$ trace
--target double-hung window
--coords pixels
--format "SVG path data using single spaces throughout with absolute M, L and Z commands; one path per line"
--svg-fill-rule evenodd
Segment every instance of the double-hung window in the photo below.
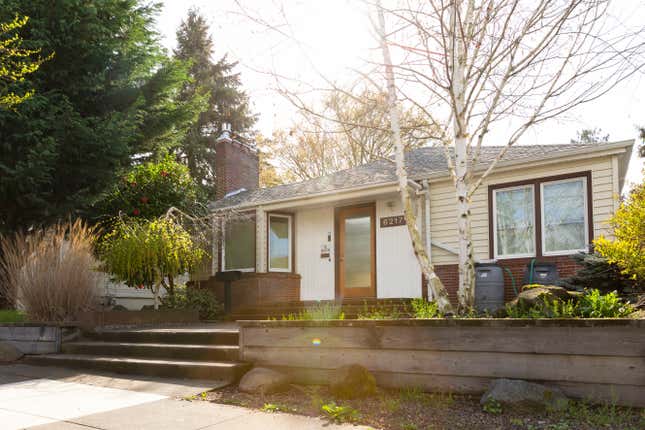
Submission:
M 279 214 L 268 214 L 268 255 L 269 271 L 276 272 L 292 272 L 292 216 Z
M 588 206 L 589 174 L 582 174 L 578 176 L 568 176 L 564 178 L 546 178 L 510 186 L 498 185 L 492 186 L 490 196 L 492 203 L 491 223 L 493 247 L 493 257 L 498 258 L 513 258 L 572 254 L 581 251 L 586 251 L 590 238 L 590 224 Z

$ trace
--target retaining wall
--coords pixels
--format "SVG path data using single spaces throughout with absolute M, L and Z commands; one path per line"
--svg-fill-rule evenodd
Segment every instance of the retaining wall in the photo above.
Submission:
M 40 354 L 59 353 L 61 344 L 61 327 L 53 325 L 46 325 L 26 323 L 13 323 L 9 324 L 0 324 L 0 341 L 6 341 L 12 344 L 25 354 Z
M 437 319 L 431 320 L 358 321 L 240 321 L 240 352 L 242 360 L 288 372 L 300 383 L 325 383 L 330 370 L 343 365 L 357 363 L 366 367 L 374 373 L 379 385 L 395 388 L 413 386 L 427 390 L 461 393 L 482 393 L 493 379 L 504 378 L 529 380 L 559 387 L 569 396 L 645 408 L 645 320 L 614 319 L 532 320 L 508 319 Z

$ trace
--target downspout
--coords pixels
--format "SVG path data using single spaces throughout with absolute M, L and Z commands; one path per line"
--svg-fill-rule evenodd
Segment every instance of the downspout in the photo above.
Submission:
M 426 179 L 422 181 L 423 187 L 424 196 L 425 212 L 424 216 L 425 230 L 425 240 L 426 250 L 428 258 L 429 263 L 432 264 L 432 252 L 431 231 L 430 220 L 431 222 L 430 207 L 430 196 L 429 181 Z M 432 300 L 431 293 L 430 289 L 428 287 L 428 300 Z

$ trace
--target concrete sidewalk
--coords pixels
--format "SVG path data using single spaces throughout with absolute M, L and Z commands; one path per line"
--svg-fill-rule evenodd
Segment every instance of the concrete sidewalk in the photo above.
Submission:
M 41 429 L 53 430 L 58 429 L 142 430 L 253 429 L 263 430 L 276 429 L 310 430 L 319 429 L 339 430 L 344 429 L 366 429 L 366 427 L 332 425 L 321 419 L 280 413 L 272 414 L 244 408 L 201 401 L 187 401 L 182 399 L 222 386 L 223 382 L 130 377 L 122 375 L 88 373 L 53 367 L 41 367 L 16 364 L 0 366 L 0 430 Z

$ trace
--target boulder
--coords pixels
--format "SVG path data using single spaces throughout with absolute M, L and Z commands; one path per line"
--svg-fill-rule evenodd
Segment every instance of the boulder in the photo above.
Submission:
M 480 400 L 480 404 L 483 405 L 492 400 L 499 402 L 502 406 L 514 408 L 537 410 L 535 409 L 563 410 L 567 408 L 568 404 L 568 398 L 557 388 L 542 385 L 521 380 L 501 379 L 492 381 L 489 387 Z
M 243 392 L 255 394 L 268 394 L 286 391 L 289 387 L 290 380 L 288 376 L 284 374 L 274 370 L 266 368 L 256 367 L 245 374 L 240 381 L 239 386 L 239 390 Z
M 19 350 L 15 346 L 8 342 L 0 341 L 0 363 L 6 363 L 15 361 L 21 358 L 24 354 Z
M 331 393 L 336 397 L 346 399 L 363 398 L 375 394 L 376 390 L 376 382 L 374 376 L 363 366 L 355 364 L 340 367 L 332 371 L 329 377 L 329 388 Z

